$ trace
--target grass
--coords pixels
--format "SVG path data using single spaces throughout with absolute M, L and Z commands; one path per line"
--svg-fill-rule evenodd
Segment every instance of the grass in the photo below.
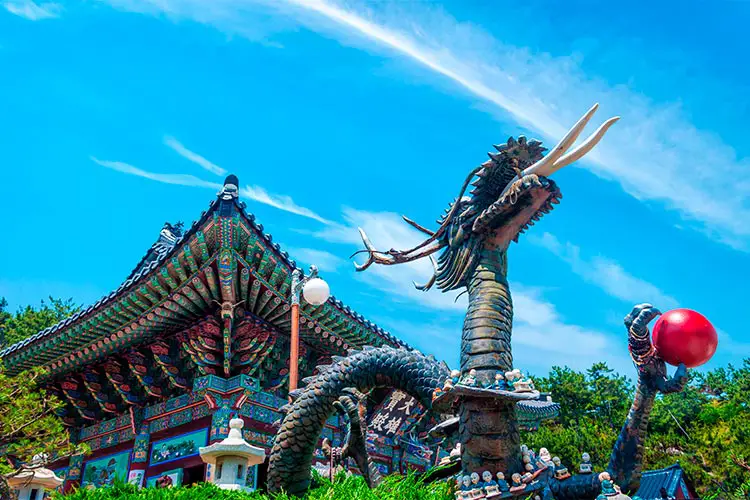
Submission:
M 318 475 L 314 476 L 314 485 L 303 499 L 308 500 L 453 500 L 454 496 L 450 484 L 442 481 L 428 484 L 421 478 L 415 475 L 400 476 L 394 475 L 386 477 L 381 485 L 376 490 L 370 490 L 360 476 L 340 474 L 333 482 Z M 54 500 L 101 500 L 123 499 L 146 500 L 289 500 L 295 497 L 284 494 L 270 495 L 258 493 L 247 493 L 222 490 L 211 484 L 201 483 L 192 486 L 160 489 L 152 488 L 139 489 L 126 483 L 118 482 L 111 487 L 95 489 L 82 489 L 65 496 L 54 496 Z

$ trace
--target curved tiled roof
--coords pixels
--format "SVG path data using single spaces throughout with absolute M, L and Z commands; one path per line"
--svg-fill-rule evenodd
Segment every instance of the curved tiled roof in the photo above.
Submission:
M 180 236 L 170 245 L 153 245 L 140 261 L 132 273 L 118 288 L 72 316 L 0 351 L 0 358 L 7 358 L 35 343 L 95 314 L 140 282 L 142 278 L 176 254 L 184 242 L 188 241 L 203 224 L 218 206 L 218 199 L 213 199 L 207 211 L 203 211 L 199 219 L 193 222 L 190 228 Z M 374 333 L 389 345 L 412 349 L 410 346 L 374 323 L 368 320 L 332 295 L 327 302 L 353 320 Z M 274 243 L 272 235 L 263 232 L 263 224 L 257 223 L 254 214 L 247 212 L 245 202 L 234 200 L 240 214 L 246 218 L 263 238 L 267 247 L 273 249 L 290 271 L 297 269 L 304 275 L 304 273 L 278 243 Z
M 645 471 L 642 473 L 639 490 L 636 495 L 643 500 L 661 500 L 661 488 L 665 489 L 669 498 L 674 498 L 680 489 L 683 498 L 690 498 L 693 493 L 685 477 L 683 470 L 678 462 L 673 465 L 663 469 Z

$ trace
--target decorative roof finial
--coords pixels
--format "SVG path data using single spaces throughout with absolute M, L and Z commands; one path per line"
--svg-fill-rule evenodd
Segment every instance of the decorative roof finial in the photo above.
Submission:
M 229 200 L 238 197 L 239 191 L 238 187 L 239 183 L 237 176 L 231 174 L 226 177 L 222 190 L 219 193 L 219 197 L 224 200 Z

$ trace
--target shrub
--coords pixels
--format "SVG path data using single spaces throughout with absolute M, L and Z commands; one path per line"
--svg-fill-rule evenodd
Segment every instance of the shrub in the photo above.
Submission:
M 437 482 L 426 484 L 424 480 L 413 474 L 405 476 L 388 476 L 376 490 L 370 490 L 360 476 L 348 475 L 342 473 L 332 482 L 318 475 L 314 479 L 313 486 L 304 498 L 308 500 L 451 500 L 453 496 L 451 486 L 446 482 Z M 248 493 L 223 490 L 211 484 L 201 483 L 192 486 L 160 489 L 156 488 L 139 489 L 135 486 L 118 481 L 110 487 L 94 489 L 80 489 L 66 496 L 54 495 L 53 500 L 103 500 L 122 499 L 145 500 L 289 500 L 295 498 L 285 494 L 271 495 L 259 493 Z

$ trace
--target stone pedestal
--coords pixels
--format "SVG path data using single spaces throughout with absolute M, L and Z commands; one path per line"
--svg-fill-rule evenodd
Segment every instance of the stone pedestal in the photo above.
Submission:
M 240 490 L 248 490 L 245 484 L 248 468 L 261 463 L 265 460 L 265 451 L 248 443 L 243 439 L 241 431 L 245 422 L 240 418 L 234 418 L 229 421 L 229 436 L 224 440 L 199 449 L 202 460 L 207 464 L 207 470 L 206 479 L 223 489 Z

